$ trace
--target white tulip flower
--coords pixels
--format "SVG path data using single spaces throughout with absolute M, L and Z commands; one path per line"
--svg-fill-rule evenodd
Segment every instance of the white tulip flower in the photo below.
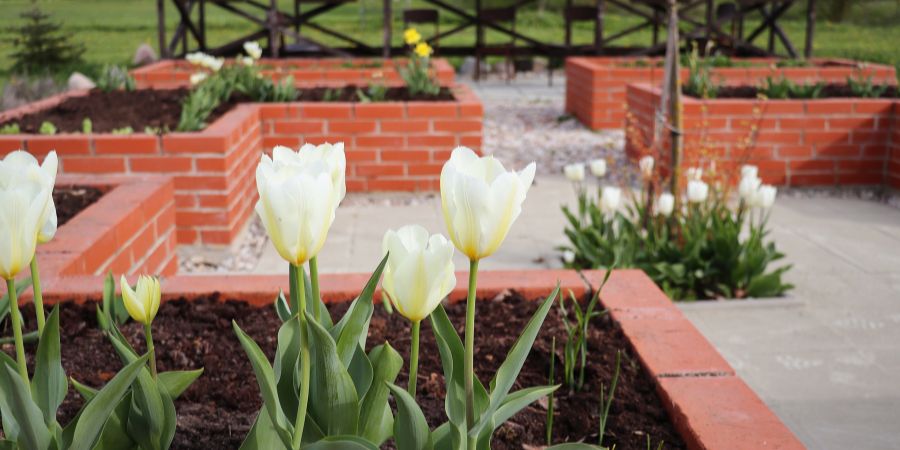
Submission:
M 749 175 L 742 178 L 738 187 L 738 191 L 740 198 L 746 202 L 752 202 L 753 199 L 757 191 L 761 185 L 761 180 L 755 176 Z
M 274 149 L 272 158 L 263 155 L 256 171 L 257 186 L 260 198 L 255 208 L 272 242 L 281 257 L 298 267 L 316 256 L 323 246 L 338 206 L 344 195 L 344 158 L 342 145 L 338 144 L 320 152 L 316 146 L 306 150 L 310 154 L 296 153 L 286 147 L 279 146 Z
M 190 79 L 191 86 L 192 85 L 196 85 L 202 82 L 207 79 L 208 75 L 204 72 L 198 72 L 191 74 Z
M 595 159 L 590 162 L 590 168 L 591 172 L 595 177 L 600 178 L 604 177 L 607 171 L 607 163 L 605 159 Z
M 741 179 L 748 178 L 758 178 L 758 167 L 754 165 L 743 165 L 741 168 Z
M 621 189 L 617 187 L 604 187 L 601 192 L 600 205 L 601 212 L 608 215 L 614 214 L 620 206 L 622 193 Z
M 699 181 L 702 180 L 703 173 L 703 169 L 698 167 L 690 167 L 692 168 L 687 168 L 685 173 L 688 181 L 693 180 Z
M 648 155 L 641 158 L 639 162 L 639 167 L 642 175 L 644 179 L 648 179 L 652 177 L 653 170 L 654 166 L 654 158 Z
M 440 180 L 443 214 L 450 237 L 455 246 L 473 262 L 492 254 L 499 248 L 521 211 L 521 207 L 534 178 L 536 167 L 533 162 L 520 172 L 507 171 L 499 161 L 492 156 L 479 157 L 473 150 L 465 147 L 457 147 L 443 167 Z
M 7 155 L 0 163 L 0 276 L 7 280 L 12 279 L 32 262 L 37 244 L 49 241 L 55 234 L 57 226 L 57 218 L 52 196 L 58 162 L 55 152 L 48 154 L 43 165 L 38 165 L 37 160 L 27 152 L 16 151 Z
M 564 166 L 564 173 L 566 177 L 569 181 L 576 182 L 582 182 L 585 177 L 585 165 L 582 163 L 576 163 Z
M 674 209 L 675 200 L 674 196 L 670 193 L 664 193 L 659 196 L 656 205 L 656 213 L 662 216 L 667 217 L 671 215 Z
M 562 257 L 563 261 L 567 264 L 572 264 L 575 260 L 576 255 L 573 251 L 569 250 L 565 250 L 564 252 L 563 250 Z
M 194 52 L 192 53 L 188 53 L 185 58 L 190 64 L 194 65 L 199 66 L 203 65 L 204 60 L 210 55 L 201 52 Z
M 771 185 L 763 185 L 756 191 L 753 202 L 753 206 L 764 209 L 768 209 L 773 206 L 777 195 L 777 188 Z
M 688 182 L 687 191 L 687 197 L 689 202 L 694 203 L 698 203 L 703 202 L 707 199 L 708 195 L 709 188 L 708 184 L 702 181 L 696 180 L 692 180 Z
M 139 277 L 135 290 L 131 287 L 124 276 L 121 277 L 120 282 L 123 303 L 130 316 L 136 321 L 145 325 L 149 325 L 156 316 L 160 306 L 161 294 L 160 284 L 158 278 L 142 275 Z
M 442 235 L 436 234 L 430 236 L 424 227 L 417 225 L 408 225 L 396 230 L 388 230 L 383 239 L 383 252 L 389 255 L 384 269 L 382 285 L 389 299 L 397 311 L 412 322 L 418 322 L 426 318 L 456 286 L 455 266 L 452 261 L 454 250 L 453 244 Z
M 255 41 L 248 41 L 243 43 L 243 48 L 246 53 L 250 57 L 254 60 L 260 59 L 262 55 L 262 49 L 259 43 Z
M 44 160 L 43 164 L 38 163 L 37 159 L 29 153 L 21 150 L 10 152 L 0 163 L 0 184 L 13 185 L 28 180 L 40 183 L 48 192 L 48 201 L 41 216 L 41 225 L 38 235 L 38 243 L 47 243 L 54 237 L 57 230 L 57 215 L 54 201 L 52 196 L 59 164 L 58 157 L 55 151 L 48 153 Z

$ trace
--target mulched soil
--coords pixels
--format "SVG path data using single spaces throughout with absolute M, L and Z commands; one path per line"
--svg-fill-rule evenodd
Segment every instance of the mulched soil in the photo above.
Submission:
M 216 295 L 191 302 L 180 300 L 164 303 L 153 325 L 160 371 L 205 367 L 205 373 L 176 401 L 178 428 L 172 449 L 236 449 L 252 424 L 261 402 L 252 369 L 229 324 L 233 319 L 256 340 L 270 359 L 274 356 L 277 330 L 280 324 L 271 307 L 258 308 L 239 301 L 223 301 Z M 610 386 L 617 350 L 623 350 L 623 365 L 603 443 L 621 449 L 646 449 L 648 436 L 653 440 L 653 449 L 661 439 L 667 449 L 684 448 L 655 392 L 652 381 L 631 353 L 622 334 L 606 316 L 596 319 L 591 327 L 585 389 L 574 393 L 563 387 L 556 395 L 554 442 L 597 441 L 600 384 Z M 91 386 L 102 386 L 123 366 L 96 325 L 95 305 L 65 303 L 61 308 L 63 363 L 67 375 Z M 513 293 L 501 299 L 479 301 L 477 321 L 480 333 L 476 340 L 476 371 L 485 382 L 491 378 L 538 305 Z M 445 421 L 443 372 L 429 323 L 423 322 L 417 397 L 432 428 Z M 547 384 L 552 336 L 557 337 L 557 383 L 561 382 L 561 355 L 565 334 L 557 307 L 553 308 L 513 389 Z M 544 444 L 546 403 L 535 403 L 497 429 L 491 446 L 496 450 L 524 449 Z M 409 323 L 397 315 L 387 315 L 379 304 L 372 320 L 367 347 L 387 341 L 408 361 Z M 68 423 L 82 403 L 72 388 L 60 410 L 60 423 Z M 142 328 L 131 321 L 121 329 L 139 351 L 143 351 Z M 448 314 L 462 336 L 465 307 L 462 303 L 449 306 Z M 331 306 L 333 317 L 340 317 L 346 309 L 347 303 Z M 404 367 L 396 384 L 406 386 L 407 372 Z M 34 317 L 31 304 L 22 308 L 26 318 Z M 11 354 L 15 351 L 9 344 L 2 349 Z M 29 348 L 29 360 L 35 348 Z
M 168 90 L 142 89 L 131 91 L 116 91 L 106 92 L 96 89 L 85 96 L 70 98 L 51 108 L 5 122 L 0 125 L 18 124 L 22 133 L 36 134 L 45 121 L 53 124 L 59 133 L 82 133 L 84 118 L 91 118 L 93 133 L 107 133 L 130 126 L 134 133 L 143 133 L 147 127 L 165 131 L 176 130 L 180 118 L 183 100 L 190 93 L 187 88 Z M 357 86 L 350 86 L 342 88 L 311 88 L 302 90 L 297 101 L 318 102 L 327 101 L 358 102 Z M 412 96 L 406 88 L 387 88 L 385 101 L 445 101 L 454 99 L 452 92 L 444 87 L 437 96 Z M 211 123 L 229 111 L 237 104 L 250 101 L 246 96 L 236 94 L 216 108 L 206 122 Z
M 763 90 L 755 86 L 720 86 L 717 91 L 716 98 L 743 98 L 752 99 L 756 98 L 759 93 L 763 93 Z M 858 98 L 851 90 L 847 84 L 827 84 L 823 86 L 820 98 Z M 900 94 L 897 87 L 892 86 L 887 88 L 880 98 L 897 98 Z
M 55 205 L 57 214 L 58 226 L 62 226 L 72 218 L 99 199 L 104 194 L 103 190 L 96 187 L 88 186 L 56 186 L 53 192 L 53 198 Z

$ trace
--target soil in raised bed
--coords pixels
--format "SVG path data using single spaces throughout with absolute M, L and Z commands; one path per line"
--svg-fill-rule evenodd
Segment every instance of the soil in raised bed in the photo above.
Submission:
M 101 189 L 91 186 L 58 186 L 54 188 L 53 197 L 57 215 L 58 227 L 66 223 L 83 210 L 98 200 L 104 193 Z
M 271 307 L 254 307 L 240 301 L 223 301 L 216 295 L 191 302 L 180 300 L 164 303 L 153 324 L 159 370 L 181 370 L 205 367 L 205 372 L 176 402 L 179 422 L 172 449 L 237 449 L 261 406 L 257 384 L 247 358 L 230 326 L 233 319 L 259 344 L 270 360 L 275 354 L 277 328 L 281 325 Z M 610 386 L 617 350 L 623 352 L 621 373 L 603 443 L 621 449 L 646 449 L 648 435 L 655 449 L 661 439 L 668 449 L 684 448 L 655 391 L 654 384 L 631 352 L 626 340 L 607 315 L 594 320 L 591 327 L 585 389 L 575 393 L 564 387 L 556 393 L 554 442 L 596 442 L 599 422 L 599 392 L 601 384 Z M 96 325 L 95 303 L 61 305 L 62 360 L 67 375 L 97 388 L 113 377 L 122 364 Z M 485 383 L 491 378 L 538 305 L 513 293 L 494 300 L 481 300 L 478 304 L 475 369 Z M 423 322 L 417 397 L 432 429 L 445 421 L 444 380 L 438 351 L 428 321 Z M 551 354 L 551 338 L 556 336 L 556 383 L 561 382 L 561 356 L 565 333 L 558 309 L 553 307 L 512 390 L 547 384 Z M 497 450 L 516 450 L 544 444 L 546 410 L 543 402 L 535 402 L 503 425 L 495 433 L 491 448 Z M 398 315 L 388 315 L 378 304 L 370 326 L 368 347 L 388 341 L 408 361 L 409 323 Z M 72 388 L 60 410 L 60 423 L 67 423 L 83 403 Z M 130 321 L 121 330 L 139 351 L 144 351 L 142 327 Z M 459 303 L 449 306 L 447 313 L 462 335 L 466 305 Z M 341 317 L 349 304 L 331 305 L 334 317 Z M 408 374 L 405 366 L 396 383 L 405 387 Z M 25 318 L 34 317 L 30 303 L 23 308 Z M 11 355 L 15 349 L 7 344 L 2 349 Z M 29 347 L 29 364 L 35 348 Z M 389 441 L 383 448 L 393 448 Z
M 55 106 L 5 122 L 0 125 L 17 124 L 22 133 L 37 134 L 44 122 L 51 122 L 59 133 L 82 133 L 84 119 L 90 118 L 93 133 L 108 133 L 130 126 L 133 133 L 142 133 L 148 127 L 158 130 L 176 130 L 180 119 L 183 101 L 190 91 L 185 88 L 167 90 L 143 89 L 131 91 L 115 91 L 105 92 L 98 89 L 92 90 L 88 95 L 69 98 Z M 297 101 L 314 102 L 333 101 L 338 102 L 359 102 L 356 85 L 340 88 L 310 88 L 300 90 Z M 443 87 L 437 96 L 411 95 L 405 87 L 393 87 L 386 90 L 385 102 L 406 101 L 450 101 L 454 99 L 453 92 Z M 207 118 L 206 123 L 211 123 L 229 111 L 237 104 L 252 101 L 246 96 L 236 93 L 227 101 L 219 105 Z
M 715 98 L 736 98 L 755 99 L 761 93 L 765 91 L 756 86 L 720 86 L 717 91 Z M 825 84 L 822 89 L 821 94 L 818 98 L 861 98 L 856 96 L 847 84 Z M 900 97 L 900 92 L 896 86 L 888 86 L 879 98 L 895 98 Z M 686 92 L 685 95 L 691 95 Z

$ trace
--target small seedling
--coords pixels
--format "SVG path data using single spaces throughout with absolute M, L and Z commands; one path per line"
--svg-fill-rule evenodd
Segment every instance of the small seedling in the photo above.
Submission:
M 550 392 L 548 399 L 547 415 L 546 424 L 546 443 L 548 447 L 552 444 L 553 423 L 554 417 L 554 396 L 555 392 Z M 555 372 L 556 348 L 556 338 L 554 335 L 551 346 L 552 350 L 550 361 L 550 367 L 548 381 L 547 385 L 555 385 Z
M 133 127 L 129 126 L 115 129 L 111 130 L 111 134 L 116 135 L 130 135 L 134 133 Z
M 602 442 L 608 422 L 609 413 L 614 396 L 620 373 L 621 363 L 621 351 L 617 351 L 616 356 L 616 364 L 614 373 L 608 394 L 606 391 L 605 387 L 601 382 L 600 393 L 600 419 L 598 445 L 602 446 Z
M 322 102 L 334 102 L 340 100 L 341 90 L 337 88 L 328 88 L 323 92 Z
M 39 128 L 39 134 L 46 135 L 55 135 L 57 132 L 57 127 L 52 123 L 48 121 L 44 121 Z
M 124 324 L 129 319 L 129 314 L 126 309 L 121 295 L 116 293 L 116 287 L 114 278 L 111 272 L 105 277 L 102 298 L 102 302 L 97 307 L 96 315 L 99 328 L 105 332 L 111 331 L 112 327 Z
M 92 126 L 92 122 L 90 118 L 84 118 L 82 124 L 82 132 L 85 134 L 91 134 L 93 129 Z
M 887 85 L 874 85 L 871 75 L 870 77 L 855 79 L 847 76 L 847 83 L 854 97 L 869 98 L 879 98 L 887 91 L 888 87 Z
M 9 123 L 0 127 L 0 135 L 16 134 L 20 134 L 20 126 L 16 123 Z
M 568 318 L 568 312 L 565 305 L 565 296 L 560 296 L 559 306 L 561 315 L 567 334 L 567 338 L 564 348 L 564 383 L 568 386 L 577 390 L 583 388 L 587 361 L 587 337 L 590 320 L 603 315 L 608 311 L 595 311 L 601 291 L 609 279 L 612 272 L 612 267 L 606 274 L 602 283 L 594 293 L 586 308 L 582 309 L 573 292 L 569 292 L 573 311 L 575 315 L 575 322 L 570 322 Z M 578 375 L 576 383 L 576 368 L 578 368 Z

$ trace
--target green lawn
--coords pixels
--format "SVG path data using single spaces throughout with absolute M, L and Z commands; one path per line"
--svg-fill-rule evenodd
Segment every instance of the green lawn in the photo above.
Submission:
M 63 21 L 67 30 L 73 31 L 75 40 L 84 43 L 88 50 L 85 55 L 86 61 L 96 67 L 105 63 L 128 64 L 136 46 L 142 43 L 156 44 L 156 23 L 155 0 L 43 0 L 38 2 L 43 9 L 53 14 L 55 19 Z M 900 4 L 895 0 L 874 0 L 857 6 L 845 22 L 838 24 L 821 21 L 817 24 L 815 39 L 815 56 L 844 57 L 900 65 Z M 318 20 L 320 24 L 345 32 L 365 42 L 381 45 L 381 0 L 362 0 L 341 7 Z M 517 29 L 536 38 L 563 41 L 563 30 L 560 12 L 527 11 L 520 14 Z M 249 22 L 213 7 L 208 8 L 208 40 L 213 43 L 237 37 L 254 29 Z M 18 13 L 31 5 L 30 0 L 0 0 L 0 24 L 16 24 Z M 798 48 L 802 49 L 805 26 L 801 10 L 781 23 Z M 10 33 L 5 25 L 0 31 L 0 80 L 9 77 Z M 606 26 L 610 34 L 636 23 L 637 19 L 612 11 Z M 589 42 L 593 32 L 588 23 L 575 29 L 576 41 Z M 474 32 L 469 32 L 443 41 L 447 44 L 462 44 L 474 41 Z M 649 42 L 649 32 L 620 42 L 625 45 Z M 175 8 L 168 4 L 167 13 L 170 37 L 175 25 Z M 442 30 L 451 28 L 456 18 L 448 14 L 442 17 Z M 394 1 L 395 9 L 419 4 L 417 0 Z M 396 19 L 395 38 L 399 45 L 402 23 Z M 330 38 L 312 33 L 313 37 L 327 43 L 332 42 Z M 291 0 L 279 0 L 288 8 Z M 556 0 L 546 0 L 551 5 L 562 2 Z

